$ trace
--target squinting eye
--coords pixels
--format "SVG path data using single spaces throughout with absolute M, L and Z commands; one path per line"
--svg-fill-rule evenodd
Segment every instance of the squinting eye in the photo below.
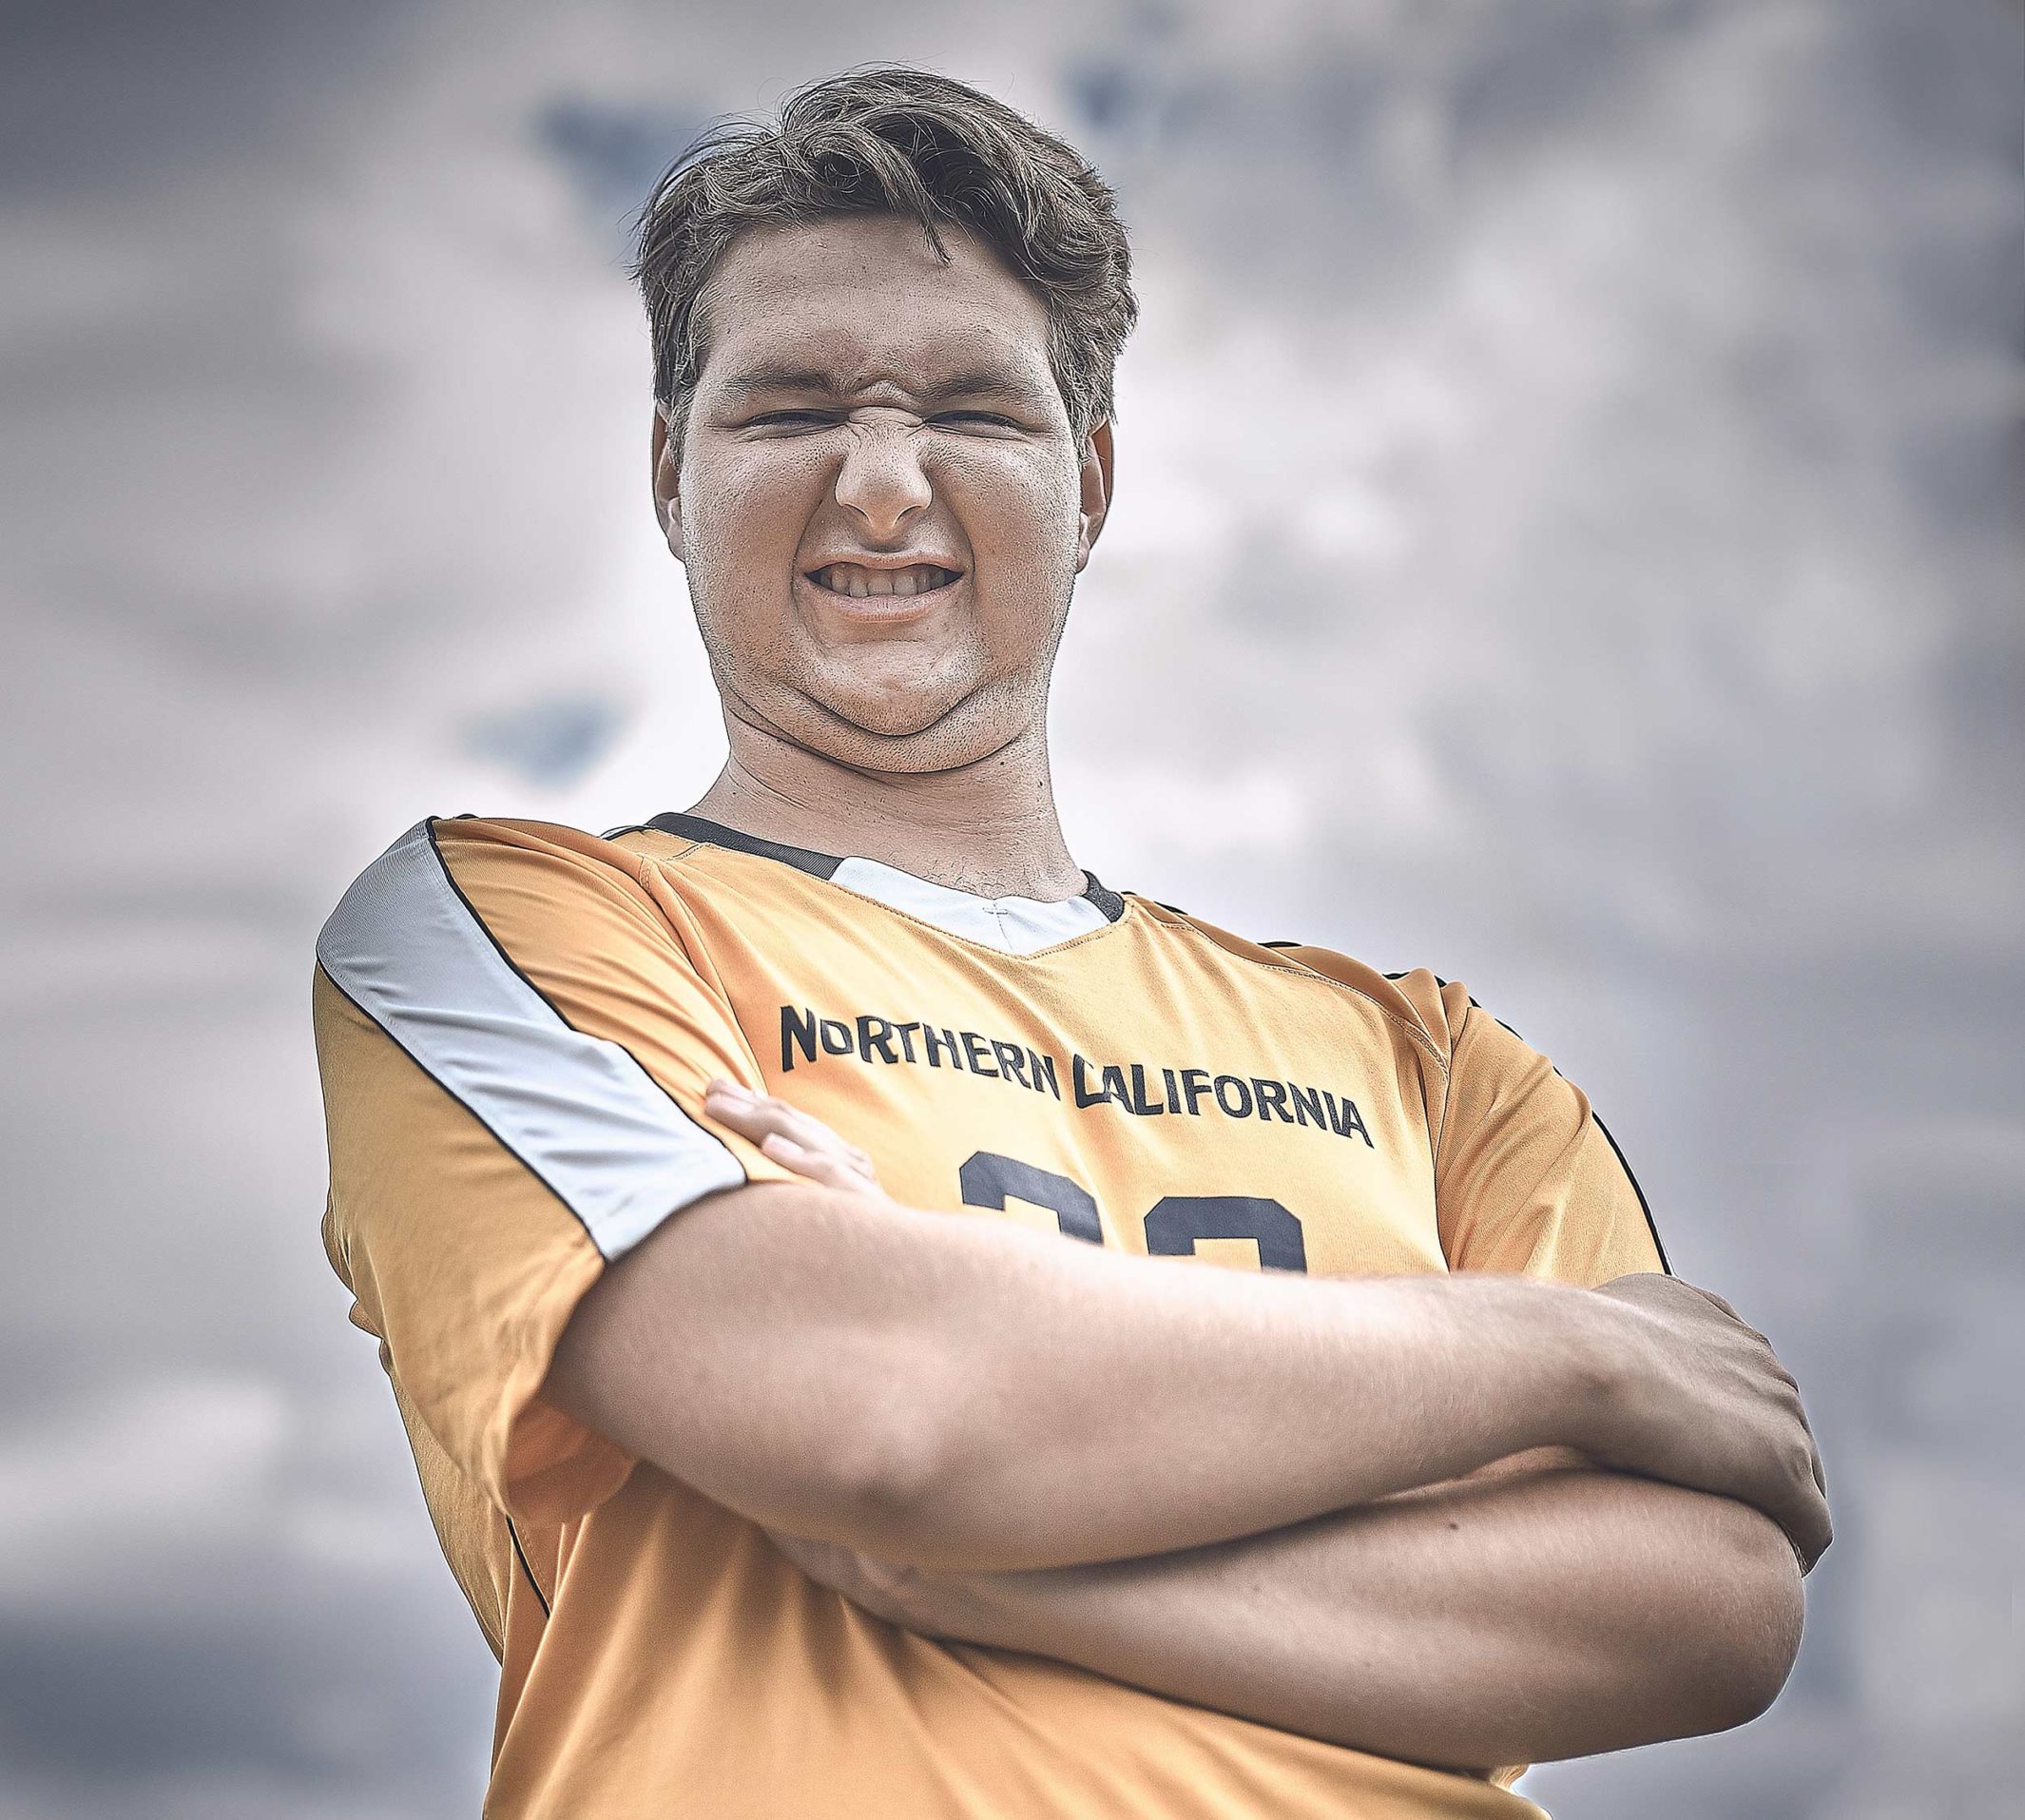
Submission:
M 996 414 L 978 411 L 943 413 L 929 420 L 935 423 L 972 422 L 1005 428 L 1018 428 L 1011 419 Z
M 811 411 L 784 411 L 765 414 L 751 419 L 748 427 L 778 425 L 796 427 L 820 427 L 828 425 L 836 419 L 827 414 Z

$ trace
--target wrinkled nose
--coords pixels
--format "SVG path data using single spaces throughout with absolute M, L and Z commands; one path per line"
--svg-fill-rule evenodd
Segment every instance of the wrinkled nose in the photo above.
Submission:
M 855 425 L 835 487 L 836 499 L 864 521 L 869 539 L 888 542 L 897 534 L 906 516 L 929 505 L 934 493 L 920 463 L 915 425 L 909 424 Z

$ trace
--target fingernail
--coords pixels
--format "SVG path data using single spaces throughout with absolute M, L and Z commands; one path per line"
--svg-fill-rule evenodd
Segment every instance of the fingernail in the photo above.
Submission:
M 718 1078 L 709 1083 L 705 1094 L 740 1101 L 750 1101 L 754 1096 L 749 1090 L 728 1080 Z

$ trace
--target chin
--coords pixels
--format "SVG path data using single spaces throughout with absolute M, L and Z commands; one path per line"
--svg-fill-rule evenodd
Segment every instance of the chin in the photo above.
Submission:
M 799 685 L 809 700 L 849 726 L 883 740 L 931 736 L 943 726 L 971 717 L 990 681 L 974 673 L 955 674 L 970 667 L 889 650 L 867 662 L 823 667 Z
M 1003 745 L 1012 733 L 997 726 L 998 717 L 976 696 L 916 689 L 830 691 L 809 697 L 826 711 L 820 726 L 807 729 L 807 744 L 841 762 L 864 768 L 902 773 L 921 773 L 957 768 Z

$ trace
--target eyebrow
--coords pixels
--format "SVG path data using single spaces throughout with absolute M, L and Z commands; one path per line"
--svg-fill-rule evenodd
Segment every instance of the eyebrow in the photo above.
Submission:
M 812 393 L 833 397 L 846 397 L 861 383 L 831 371 L 814 367 L 761 364 L 733 375 L 725 383 L 725 392 L 736 399 L 748 400 L 760 395 L 781 392 Z M 1035 408 L 1045 404 L 1047 396 L 1024 378 L 1000 370 L 981 368 L 961 373 L 927 390 L 923 401 L 941 404 L 959 397 L 992 396 L 1016 400 Z

